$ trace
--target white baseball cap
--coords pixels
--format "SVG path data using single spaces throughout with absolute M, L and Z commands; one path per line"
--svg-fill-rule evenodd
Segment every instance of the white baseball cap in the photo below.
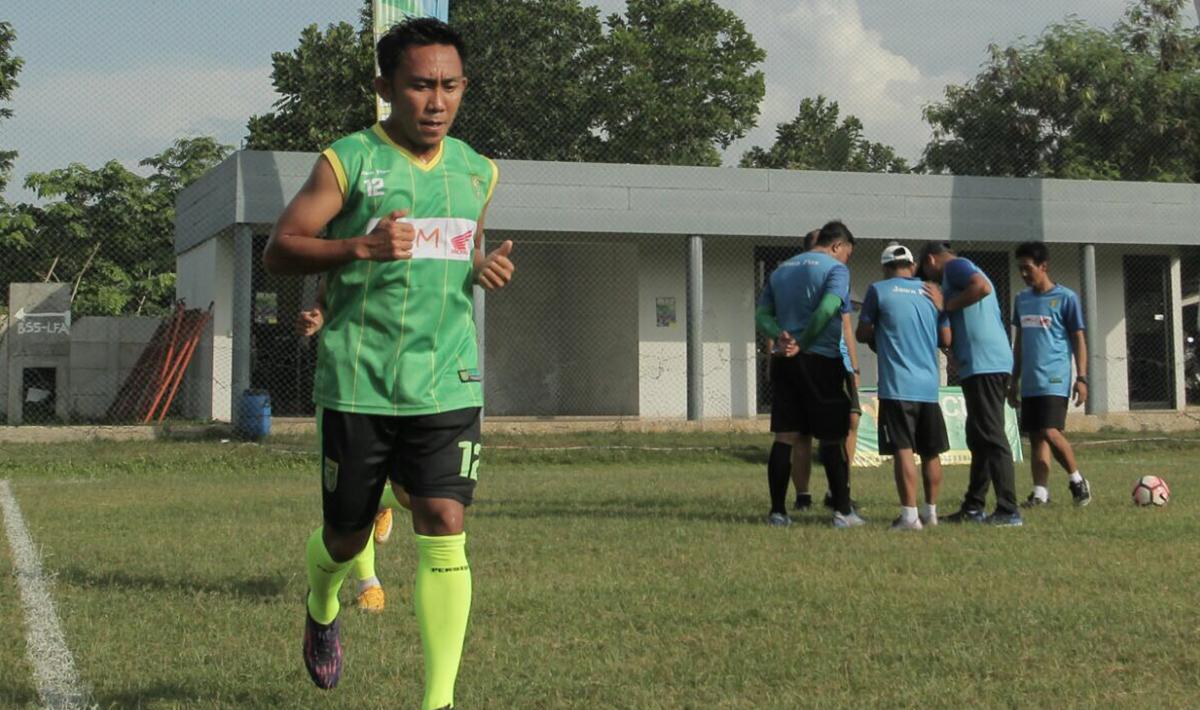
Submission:
M 899 244 L 890 244 L 882 251 L 880 264 L 887 265 L 896 262 L 901 262 L 916 263 L 912 253 L 906 246 Z

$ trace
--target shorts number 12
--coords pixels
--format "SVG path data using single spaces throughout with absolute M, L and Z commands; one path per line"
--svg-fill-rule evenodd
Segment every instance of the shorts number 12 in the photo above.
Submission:
M 478 470 L 480 459 L 481 444 L 467 441 L 464 441 L 457 444 L 462 451 L 462 456 L 460 472 L 460 476 L 466 478 L 473 480 L 477 480 L 478 476 Z

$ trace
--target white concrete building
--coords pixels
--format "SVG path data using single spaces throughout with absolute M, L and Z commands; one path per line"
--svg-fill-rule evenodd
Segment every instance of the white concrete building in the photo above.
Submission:
M 744 418 L 760 413 L 758 355 L 753 316 L 756 289 L 774 261 L 795 252 L 804 233 L 831 218 L 843 219 L 860 241 L 850 266 L 857 295 L 879 276 L 878 251 L 893 238 L 917 247 L 927 239 L 947 240 L 990 272 L 1004 303 L 1022 288 L 1012 252 L 1017 242 L 1040 239 L 1051 246 L 1053 277 L 1080 293 L 1088 320 L 1094 413 L 1185 408 L 1184 349 L 1198 325 L 1191 311 L 1200 275 L 1200 185 L 803 172 L 742 169 L 499 161 L 501 177 L 486 222 L 489 244 L 512 238 L 518 273 L 510 287 L 486 299 L 486 407 L 490 415 Z M 252 386 L 270 389 L 279 414 L 307 412 L 311 373 L 310 346 L 291 334 L 295 313 L 312 299 L 312 282 L 263 274 L 258 258 L 272 223 L 303 182 L 317 157 L 309 153 L 237 152 L 180 196 L 177 216 L 178 295 L 194 307 L 216 301 L 214 324 L 193 362 L 186 400 L 190 415 L 221 420 L 231 418 L 234 394 Z M 874 363 L 868 351 L 863 358 L 864 387 L 874 383 Z M 689 304 L 700 312 L 689 330 Z

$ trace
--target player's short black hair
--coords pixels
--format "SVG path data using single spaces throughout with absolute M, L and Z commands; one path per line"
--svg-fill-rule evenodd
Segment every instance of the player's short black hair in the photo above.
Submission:
M 1037 265 L 1041 265 L 1047 262 L 1049 258 L 1049 254 L 1048 249 L 1045 243 L 1040 241 L 1031 241 L 1020 244 L 1015 251 L 1015 255 L 1017 259 L 1024 258 L 1029 258 Z
M 413 17 L 394 25 L 381 37 L 376 46 L 376 56 L 382 77 L 391 80 L 409 46 L 447 45 L 455 47 L 465 67 L 467 56 L 465 44 L 461 34 L 446 23 L 432 17 Z
M 917 272 L 920 277 L 924 279 L 929 279 L 928 275 L 924 273 L 926 262 L 929 256 L 947 253 L 954 255 L 955 253 L 951 246 L 951 242 L 947 240 L 935 240 L 926 242 L 922 249 L 919 259 Z
M 834 220 L 825 224 L 821 229 L 816 241 L 816 246 L 821 247 L 828 247 L 838 242 L 845 242 L 853 246 L 855 242 L 853 235 L 843 222 L 839 220 Z
M 803 251 L 809 251 L 814 247 L 820 234 L 820 229 L 816 229 L 806 233 L 803 243 Z

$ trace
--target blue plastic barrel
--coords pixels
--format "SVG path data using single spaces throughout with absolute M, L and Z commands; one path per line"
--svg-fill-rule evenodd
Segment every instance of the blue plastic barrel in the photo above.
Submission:
M 244 437 L 255 440 L 263 438 L 270 434 L 271 426 L 271 408 L 269 395 L 266 391 L 248 389 L 243 393 L 240 403 L 237 422 L 237 430 Z

